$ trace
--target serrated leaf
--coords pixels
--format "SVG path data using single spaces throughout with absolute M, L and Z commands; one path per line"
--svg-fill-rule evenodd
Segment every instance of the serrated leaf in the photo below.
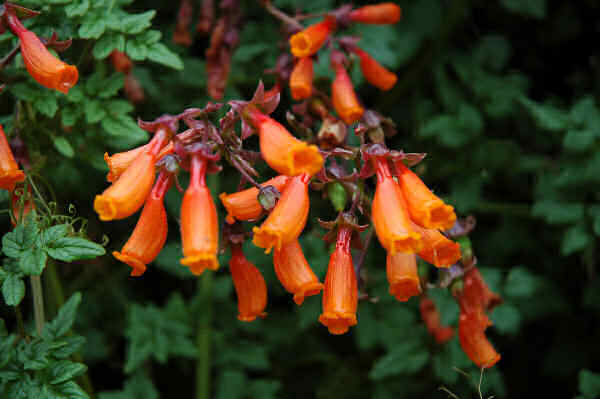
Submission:
M 54 146 L 57 151 L 64 156 L 68 158 L 73 158 L 75 153 L 74 149 L 66 138 L 62 136 L 61 136 L 54 138 L 53 143 Z
M 508 297 L 524 299 L 531 297 L 536 292 L 539 287 L 539 279 L 531 273 L 524 267 L 515 267 L 510 270 L 506 280 L 504 292 Z
M 96 13 L 87 13 L 80 27 L 78 32 L 80 37 L 84 39 L 98 39 L 105 32 L 106 26 L 103 16 Z
M 87 370 L 87 366 L 81 363 L 78 363 L 67 360 L 63 360 L 52 363 L 49 369 L 49 382 L 54 385 L 63 383 L 85 373 Z
M 99 100 L 95 99 L 88 99 L 84 104 L 84 114 L 86 115 L 86 119 L 87 123 L 91 124 L 100 122 L 106 115 L 106 111 L 103 109 L 102 104 Z
M 86 259 L 92 259 L 104 255 L 106 251 L 102 246 L 84 238 L 76 237 L 64 237 L 53 241 L 50 245 L 45 248 L 49 256 L 60 261 L 69 262 Z
M 570 228 L 566 231 L 562 241 L 561 248 L 561 253 L 566 256 L 579 251 L 583 250 L 588 244 L 590 240 L 590 237 L 584 226 L 580 225 L 575 225 Z
M 69 224 L 63 224 L 59 225 L 55 225 L 41 231 L 38 237 L 38 244 L 40 247 L 44 247 L 57 240 L 61 238 L 66 236 L 72 229 Z
M 19 267 L 24 274 L 29 275 L 41 275 L 42 272 L 46 264 L 47 259 L 47 255 L 42 249 L 38 248 L 33 248 L 29 250 L 22 253 L 19 259 Z
M 71 328 L 74 322 L 77 310 L 81 300 L 81 294 L 76 291 L 60 309 L 56 317 L 50 322 L 45 325 L 43 335 L 46 338 L 56 338 L 65 335 Z
M 40 112 L 45 115 L 51 118 L 55 115 L 58 109 L 58 105 L 56 97 L 53 92 L 46 92 L 48 93 L 37 98 L 33 102 L 34 107 Z
M 2 286 L 2 292 L 4 299 L 5 303 L 10 306 L 15 306 L 19 304 L 23 298 L 25 293 L 25 285 L 21 278 L 17 275 L 11 274 L 3 281 Z
M 124 51 L 125 49 L 125 37 L 121 34 L 113 33 L 103 35 L 94 46 L 93 51 L 93 55 L 95 59 L 99 60 L 104 59 L 110 55 L 113 50 Z
M 75 336 L 62 337 L 58 342 L 62 345 L 53 351 L 53 356 L 60 359 L 66 358 L 80 351 L 86 342 L 86 338 L 82 336 Z
M 98 92 L 98 97 L 103 98 L 109 98 L 115 96 L 120 89 L 124 87 L 124 75 L 121 73 L 115 73 L 104 80 L 105 84 L 103 88 Z M 124 113 L 129 112 L 133 107 L 129 106 L 128 111 L 122 112 Z M 113 107 L 110 106 L 111 111 L 114 111 Z M 116 101 L 122 101 L 121 99 Z
M 26 251 L 34 245 L 38 236 L 39 230 L 35 222 L 34 216 L 30 213 L 24 223 L 19 224 L 13 231 L 4 235 L 2 241 L 4 254 L 9 257 L 14 258 L 19 258 L 22 252 Z
M 138 14 L 129 15 L 121 20 L 121 27 L 124 32 L 131 34 L 139 34 L 144 30 L 151 26 L 151 21 L 155 15 L 157 11 L 151 10 L 146 12 Z
M 69 127 L 74 126 L 78 119 L 81 114 L 79 107 L 68 106 L 61 108 L 61 121 L 63 126 Z
M 40 95 L 39 89 L 37 89 L 26 83 L 18 83 L 13 85 L 9 86 L 9 90 L 19 99 L 26 101 L 31 102 L 38 98 Z
M 496 329 L 503 334 L 516 334 L 519 330 L 521 319 L 521 315 L 517 307 L 509 304 L 503 304 L 493 309 L 491 316 L 492 320 Z
M 167 48 L 164 44 L 160 43 L 154 43 L 148 47 L 147 57 L 153 61 L 178 70 L 182 70 L 184 65 L 182 61 L 179 56 Z
M 560 109 L 554 106 L 545 104 L 539 104 L 523 96 L 520 101 L 529 112 L 538 126 L 543 129 L 551 131 L 560 131 L 566 129 L 569 125 L 569 119 L 566 113 Z
M 405 341 L 399 343 L 387 354 L 376 361 L 368 377 L 373 380 L 380 380 L 392 376 L 402 374 L 412 374 L 418 372 L 427 362 L 429 358 L 429 354 L 425 347 L 418 341 Z
M 573 223 L 577 222 L 583 218 L 584 212 L 583 204 L 579 203 L 573 203 L 561 202 L 550 200 L 541 200 L 543 201 L 536 202 L 532 208 L 531 212 L 534 217 L 542 217 L 550 224 L 556 224 Z
M 69 17 L 82 16 L 86 14 L 90 6 L 90 4 L 89 0 L 81 0 L 68 5 L 64 8 L 64 9 L 67 16 Z
M 56 390 L 66 398 L 71 399 L 89 399 L 89 395 L 78 385 L 73 381 L 68 381 L 61 384 L 55 385 L 54 388 Z
M 148 46 L 144 43 L 142 43 L 135 39 L 128 39 L 126 45 L 126 50 L 127 55 L 129 55 L 132 60 L 137 61 L 141 61 L 147 58 L 148 50 Z

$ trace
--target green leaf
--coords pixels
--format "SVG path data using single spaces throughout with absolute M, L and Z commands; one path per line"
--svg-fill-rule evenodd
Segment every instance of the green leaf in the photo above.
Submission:
M 69 127 L 74 126 L 78 119 L 81 114 L 79 107 L 66 106 L 61 109 L 61 119 L 62 125 Z
M 151 21 L 155 15 L 157 11 L 151 10 L 146 12 L 138 14 L 133 14 L 126 17 L 122 19 L 121 24 L 122 29 L 125 33 L 134 34 L 138 34 L 151 26 Z
M 579 372 L 579 391 L 583 394 L 585 398 L 596 398 L 600 396 L 600 374 L 594 373 L 588 370 L 584 369 Z
M 125 49 L 125 37 L 121 34 L 114 33 L 110 33 L 102 36 L 95 44 L 92 52 L 95 59 L 100 60 L 105 58 L 109 56 L 113 50 L 124 51 Z
M 87 370 L 87 366 L 81 363 L 78 363 L 67 360 L 63 360 L 52 363 L 49 370 L 49 382 L 54 385 L 63 383 L 85 373 Z
M 90 4 L 89 0 L 79 0 L 81 1 L 74 2 L 68 5 L 64 8 L 65 12 L 68 17 L 82 16 L 86 14 L 90 6 Z
M 377 381 L 392 376 L 402 374 L 414 374 L 424 367 L 429 358 L 429 354 L 426 349 L 420 342 L 416 341 L 406 341 L 398 343 L 390 352 L 376 361 L 373 368 L 369 374 L 369 378 Z
M 51 118 L 57 113 L 58 107 L 57 99 L 53 92 L 45 90 L 45 95 L 40 96 L 34 100 L 33 104 L 35 108 L 43 114 Z
M 538 19 L 543 19 L 546 15 L 546 0 L 529 0 L 525 1 L 521 0 L 501 0 L 501 4 L 510 11 L 524 16 L 531 17 Z
M 42 272 L 46 264 L 47 259 L 47 255 L 42 249 L 38 248 L 33 248 L 29 250 L 22 253 L 19 259 L 19 267 L 25 275 L 41 275 Z
M 502 304 L 494 309 L 491 315 L 494 325 L 500 333 L 505 334 L 516 334 L 519 330 L 521 319 L 521 315 L 517 307 L 509 304 Z
M 7 305 L 11 306 L 15 306 L 19 304 L 23 298 L 25 293 L 25 285 L 21 278 L 17 275 L 11 274 L 6 278 L 2 284 L 2 293 L 5 301 Z
M 129 39 L 126 44 L 126 51 L 127 55 L 129 55 L 132 60 L 137 61 L 141 61 L 147 58 L 148 50 L 148 46 L 144 43 L 140 42 L 135 39 Z
M 55 225 L 41 231 L 38 237 L 39 241 L 38 242 L 38 246 L 43 247 L 47 246 L 51 243 L 60 238 L 64 237 L 71 232 L 72 228 L 69 224 L 62 224 L 60 225 Z
M 73 381 L 68 381 L 61 384 L 54 386 L 54 389 L 58 391 L 64 398 L 73 399 L 89 399 L 88 394 L 82 389 Z
M 118 392 L 101 392 L 98 397 L 98 399 L 158 399 L 159 395 L 151 380 L 146 376 L 139 372 L 129 379 L 128 379 L 123 390 Z
M 565 112 L 551 105 L 541 105 L 525 97 L 521 97 L 520 100 L 521 104 L 527 109 L 535 121 L 537 126 L 543 129 L 551 131 L 558 131 L 565 130 L 569 125 L 569 118 Z
M 526 299 L 532 297 L 539 287 L 539 279 L 528 271 L 525 267 L 515 267 L 510 270 L 506 280 L 504 292 L 509 298 Z
M 64 156 L 68 158 L 73 158 L 75 153 L 74 149 L 66 138 L 62 136 L 61 136 L 54 138 L 53 143 L 54 146 L 57 151 Z
M 26 251 L 32 247 L 35 244 L 39 231 L 32 213 L 29 214 L 24 223 L 19 224 L 13 231 L 4 235 L 2 241 L 4 254 L 9 257 L 14 258 L 19 258 L 22 252 Z
M 543 217 L 548 224 L 571 224 L 580 221 L 584 215 L 584 208 L 582 203 L 574 203 L 560 202 L 552 200 L 543 200 L 535 203 L 531 211 L 532 215 L 536 217 Z
M 88 99 L 84 104 L 84 111 L 86 118 L 87 123 L 91 124 L 100 122 L 106 115 L 106 111 L 103 109 L 102 104 L 99 100 L 95 99 Z
M 596 131 L 592 130 L 586 129 L 584 130 L 569 130 L 565 136 L 563 140 L 563 145 L 565 149 L 576 152 L 584 151 L 590 148 L 593 144 L 597 137 Z
M 60 359 L 66 358 L 80 351 L 86 342 L 86 338 L 81 336 L 70 336 L 61 338 L 61 340 L 56 342 L 61 344 L 61 346 L 53 351 L 53 356 Z
M 124 75 L 121 73 L 114 73 L 105 80 L 105 87 L 97 94 L 101 98 L 109 98 L 115 96 L 118 92 L 124 85 Z M 134 107 L 129 107 L 128 111 L 122 112 L 124 113 L 128 112 Z M 117 101 L 124 101 L 122 100 L 114 100 Z M 115 111 L 112 108 L 111 111 Z
M 160 43 L 154 43 L 148 47 L 148 51 L 147 56 L 150 60 L 178 70 L 183 70 L 183 63 L 179 56 L 167 48 L 164 44 Z
M 76 237 L 63 237 L 52 242 L 49 246 L 45 248 L 49 256 L 60 261 L 69 262 L 86 259 L 92 259 L 104 255 L 106 251 L 102 246 L 84 238 Z
M 225 370 L 221 372 L 217 381 L 216 394 L 216 399 L 243 399 L 246 395 L 246 376 L 243 372 L 236 370 Z
M 253 380 L 250 384 L 248 388 L 248 392 L 247 397 L 251 398 L 270 399 L 276 399 L 278 391 L 282 388 L 282 383 L 276 380 L 268 380 L 265 379 L 261 380 Z
M 579 224 L 571 227 L 566 232 L 563 238 L 561 249 L 561 253 L 565 256 L 569 255 L 575 252 L 583 250 L 588 244 L 590 240 L 590 236 L 583 225 Z
M 35 89 L 32 85 L 25 83 L 17 83 L 9 86 L 9 90 L 19 99 L 24 101 L 31 102 L 37 99 L 40 95 L 39 87 Z
M 95 13 L 87 13 L 80 27 L 78 32 L 80 37 L 84 39 L 98 39 L 104 33 L 106 28 L 106 24 L 104 19 L 102 15 Z
M 190 271 L 188 267 L 182 267 L 178 260 L 182 252 L 182 248 L 180 242 L 168 242 L 163 248 L 157 257 L 154 261 L 156 266 L 174 276 L 181 278 L 193 278 L 195 277 Z M 227 285 L 231 285 L 229 280 Z
M 71 328 L 74 322 L 79 304 L 81 303 L 81 294 L 76 291 L 60 309 L 56 317 L 50 322 L 45 324 L 43 335 L 46 338 L 54 338 L 61 337 L 67 333 Z

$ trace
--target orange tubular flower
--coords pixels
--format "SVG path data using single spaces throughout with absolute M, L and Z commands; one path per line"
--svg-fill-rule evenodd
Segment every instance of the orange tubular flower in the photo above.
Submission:
M 274 269 L 279 280 L 286 290 L 294 295 L 293 299 L 297 305 L 301 305 L 306 297 L 318 294 L 323 288 L 323 284 L 319 282 L 318 278 L 313 272 L 305 258 L 298 240 L 295 240 L 282 246 L 280 250 L 275 249 L 273 259 Z
M 421 288 L 417 271 L 417 267 L 416 256 L 411 253 L 396 253 L 394 256 L 388 254 L 386 264 L 387 274 L 387 278 L 390 286 L 389 291 L 398 301 L 405 302 L 413 296 L 418 296 L 421 292 Z
M 269 253 L 273 248 L 280 250 L 283 245 L 291 242 L 297 239 L 305 226 L 309 210 L 309 206 L 308 185 L 310 178 L 308 174 L 303 174 L 289 179 L 280 199 L 260 228 L 255 226 L 253 229 L 253 243 L 257 246 L 265 249 L 265 253 Z
M 466 272 L 463 279 L 463 288 L 459 298 L 459 302 L 462 310 L 469 312 L 482 312 L 491 309 L 502 302 L 502 298 L 497 294 L 491 291 L 489 287 L 483 279 L 479 271 L 475 266 Z
M 31 76 L 40 84 L 48 88 L 57 90 L 66 94 L 76 83 L 78 79 L 78 71 L 76 67 L 65 63 L 50 53 L 46 47 L 36 35 L 36 34 L 26 29 L 15 15 L 13 11 L 8 10 L 7 15 L 8 24 L 12 31 L 19 37 L 21 52 L 25 66 Z
M 238 317 L 239 321 L 250 322 L 259 317 L 263 318 L 267 315 L 264 311 L 267 303 L 267 289 L 265 281 L 261 273 L 244 255 L 240 245 L 232 246 L 232 256 L 229 265 L 238 300 L 238 309 L 239 313 Z
M 500 360 L 501 356 L 494 348 L 485 335 L 485 330 L 489 324 L 486 317 L 478 312 L 461 312 L 459 319 L 459 329 L 458 333 L 461 346 L 466 355 L 479 367 L 484 368 L 492 367 Z
M 140 276 L 146 271 L 146 265 L 154 260 L 162 249 L 165 243 L 168 229 L 167 218 L 163 202 L 165 195 L 171 184 L 171 175 L 163 172 L 159 176 L 151 192 L 146 201 L 140 217 L 132 234 L 120 252 L 114 251 L 113 256 L 122 262 L 127 264 L 132 267 L 131 276 Z
M 305 142 L 297 139 L 288 132 L 287 129 L 273 119 L 263 114 L 254 107 L 248 107 L 246 111 L 246 115 L 252 125 L 258 130 L 260 147 L 261 153 L 264 159 L 271 168 L 284 175 L 291 176 L 299 175 L 305 173 L 311 176 L 318 172 L 323 166 L 324 160 L 317 146 L 313 145 L 309 145 Z
M 113 66 L 116 71 L 121 72 L 125 74 L 129 73 L 133 66 L 133 63 L 129 57 L 123 52 L 117 50 L 113 50 L 110 55 L 110 58 Z
M 104 160 L 109 168 L 109 172 L 107 175 L 107 181 L 114 183 L 142 152 L 147 151 L 152 146 L 152 142 L 134 149 L 109 156 L 106 152 L 104 155 Z M 172 153 L 174 149 L 171 141 L 161 149 L 157 157 L 159 159 L 168 154 Z
M 447 268 L 458 261 L 461 257 L 460 245 L 457 243 L 449 239 L 436 229 L 425 229 L 413 223 L 412 225 L 413 229 L 421 235 L 422 239 L 423 249 L 418 252 L 418 255 L 424 260 L 434 265 L 439 268 Z
M 403 252 L 412 253 L 419 252 L 423 247 L 421 234 L 415 231 L 408 215 L 402 192 L 397 184 L 394 180 L 391 174 L 385 158 L 376 158 L 377 184 L 375 194 L 372 204 L 372 219 L 375 230 L 381 245 L 393 256 L 398 252 Z
M 400 20 L 402 13 L 401 9 L 398 5 L 389 2 L 365 6 L 354 10 L 350 14 L 350 19 L 355 22 L 370 24 L 395 24 Z
M 350 229 L 343 227 L 338 232 L 336 247 L 330 258 L 323 293 L 323 312 L 319 317 L 319 322 L 326 326 L 331 334 L 339 335 L 348 331 L 349 327 L 353 326 L 357 324 L 356 314 L 358 302 L 358 291 L 356 274 L 354 268 L 350 248 L 350 241 L 352 233 Z
M 207 163 L 200 155 L 193 155 L 191 159 L 190 183 L 185 193 L 181 206 L 181 233 L 184 258 L 179 262 L 189 267 L 191 272 L 196 275 L 202 274 L 205 269 L 217 270 L 219 266 L 217 258 L 219 229 L 216 208 L 212 199 L 210 191 L 206 185 L 205 178 Z
M 5 135 L 2 125 L 0 125 L 0 188 L 11 191 L 13 190 L 16 183 L 24 181 L 26 175 L 19 168 Z
M 336 28 L 336 22 L 335 17 L 327 16 L 324 20 L 316 24 L 310 26 L 292 36 L 289 40 L 291 51 L 293 55 L 300 58 L 307 57 L 316 53 L 323 45 L 329 36 Z
M 313 71 L 313 61 L 311 57 L 305 57 L 299 59 L 293 69 L 290 78 L 290 86 L 292 98 L 295 100 L 301 100 L 310 97 L 312 93 Z
M 441 325 L 440 320 L 440 315 L 433 301 L 426 296 L 422 296 L 420 304 L 420 313 L 428 331 L 435 339 L 437 343 L 442 344 L 450 340 L 454 335 L 454 329 L 451 327 Z
M 94 209 L 98 213 L 100 220 L 106 221 L 126 218 L 136 212 L 144 203 L 151 190 L 155 175 L 155 162 L 157 161 L 159 152 L 166 142 L 168 133 L 165 129 L 160 129 L 145 149 L 141 151 L 130 165 L 118 178 L 115 182 L 100 195 L 97 195 L 94 201 Z
M 452 206 L 444 203 L 440 198 L 433 194 L 416 174 L 415 174 L 400 161 L 395 163 L 398 174 L 398 181 L 403 192 L 406 200 L 411 218 L 415 223 L 423 227 L 431 229 L 438 228 L 436 229 L 448 230 L 453 226 L 456 220 L 456 215 Z
M 256 219 L 262 215 L 263 209 L 258 200 L 259 188 L 253 187 L 248 189 L 231 194 L 221 193 L 219 198 L 228 213 L 226 217 L 227 223 L 232 224 L 237 220 L 244 221 Z M 262 183 L 262 186 L 274 186 L 278 191 L 282 192 L 290 177 L 281 175 Z
M 334 69 L 335 67 L 336 77 L 332 84 L 332 100 L 334 108 L 342 120 L 347 124 L 351 124 L 359 120 L 362 116 L 364 112 L 364 108 L 360 104 L 357 97 L 351 80 L 345 68 L 341 64 L 333 65 Z
M 369 83 L 378 88 L 385 91 L 389 90 L 397 83 L 397 76 L 378 63 L 378 62 L 367 53 L 356 46 L 353 51 L 359 56 L 361 69 L 364 76 Z

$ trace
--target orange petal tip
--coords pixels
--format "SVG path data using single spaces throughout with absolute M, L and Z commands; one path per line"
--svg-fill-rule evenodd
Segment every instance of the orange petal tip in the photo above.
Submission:
M 132 267 L 131 276 L 139 276 L 143 275 L 146 270 L 146 265 L 138 259 L 127 254 L 118 252 L 119 251 L 114 251 L 112 254 L 115 258 L 124 263 Z

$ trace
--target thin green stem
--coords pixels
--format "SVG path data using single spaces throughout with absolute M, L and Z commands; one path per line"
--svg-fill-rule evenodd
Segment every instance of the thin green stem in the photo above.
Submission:
M 17 322 L 19 333 L 20 334 L 23 339 L 27 336 L 26 332 L 23 318 L 21 310 L 19 305 L 18 305 L 16 306 L 15 307 L 15 311 Z
M 41 336 L 44 326 L 45 321 L 44 308 L 43 290 L 42 289 L 40 276 L 30 276 L 30 281 L 32 290 L 34 310 L 34 314 L 36 330 L 39 336 Z

